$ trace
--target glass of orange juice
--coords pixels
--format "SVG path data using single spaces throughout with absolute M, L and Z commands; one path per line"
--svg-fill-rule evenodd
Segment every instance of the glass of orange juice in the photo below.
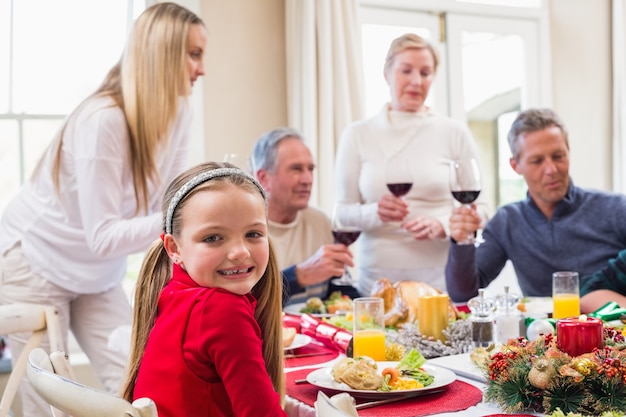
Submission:
M 557 319 L 562 318 L 580 316 L 579 273 L 571 271 L 559 271 L 553 273 L 552 277 L 553 281 L 553 290 L 552 294 L 553 302 L 553 318 Z
M 353 300 L 353 357 L 367 356 L 377 361 L 385 361 L 385 338 L 384 315 L 384 308 L 383 299 L 378 297 L 361 297 Z

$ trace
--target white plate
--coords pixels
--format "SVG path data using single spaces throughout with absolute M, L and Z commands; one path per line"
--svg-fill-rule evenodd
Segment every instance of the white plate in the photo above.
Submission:
M 292 350 L 300 348 L 309 344 L 312 340 L 310 336 L 301 334 L 296 334 L 296 335 L 293 341 L 290 346 L 285 347 L 284 350 Z
M 331 367 L 317 369 L 307 375 L 307 382 L 318 387 L 337 391 L 346 392 L 355 397 L 364 398 L 386 398 L 396 396 L 400 396 L 411 395 L 416 396 L 430 394 L 439 392 L 456 380 L 456 375 L 451 370 L 429 365 L 424 365 L 423 368 L 426 372 L 434 376 L 434 380 L 432 384 L 422 388 L 410 390 L 402 390 L 383 392 L 368 390 L 357 390 L 352 388 L 346 384 L 335 381 L 331 375 Z M 388 367 L 393 367 L 397 366 L 398 362 L 377 362 L 379 372 Z
M 483 382 L 487 382 L 486 378 L 477 366 L 472 361 L 468 352 L 464 354 L 459 354 L 439 357 L 437 358 L 429 359 L 427 363 L 451 370 L 457 375 L 477 381 Z
M 527 317 L 539 316 L 543 316 L 553 312 L 553 302 L 551 297 L 528 297 L 524 299 L 524 305 L 527 311 L 523 314 Z
M 287 313 L 295 315 L 300 315 L 304 314 L 300 311 L 306 307 L 306 303 L 296 303 L 298 304 L 293 304 L 285 306 L 283 309 L 284 312 Z M 310 316 L 318 318 L 332 317 L 336 315 L 334 314 L 314 314 L 308 313 Z

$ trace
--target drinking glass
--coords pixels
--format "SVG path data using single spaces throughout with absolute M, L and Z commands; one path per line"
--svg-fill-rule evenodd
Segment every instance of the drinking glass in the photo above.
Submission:
M 356 203 L 338 203 L 334 205 L 332 214 L 331 223 L 332 232 L 335 243 L 340 243 L 349 246 L 357 240 L 361 233 L 360 218 L 360 204 Z M 345 266 L 343 275 L 339 278 L 332 281 L 334 285 L 352 285 L 353 281 L 347 266 Z
M 385 351 L 384 303 L 382 298 L 376 297 L 362 297 L 353 299 L 353 357 L 367 356 L 377 361 L 384 361 L 386 357 Z
M 553 318 L 560 319 L 558 318 L 575 317 L 580 316 L 579 274 L 573 271 L 558 271 L 553 273 L 552 277 L 553 287 L 552 295 L 553 301 Z
M 471 205 L 478 197 L 482 188 L 482 182 L 477 160 L 474 158 L 467 158 L 469 159 L 455 160 L 450 161 L 450 187 L 452 195 L 455 200 L 471 209 Z M 458 244 L 472 244 L 481 243 L 475 239 L 475 233 L 468 233 L 466 239 Z
M 410 190 L 413 184 L 413 180 L 410 169 L 409 161 L 405 154 L 397 154 L 386 159 L 385 166 L 385 180 L 388 190 L 395 196 L 404 199 L 404 197 Z M 406 232 L 406 230 L 400 227 L 397 232 Z

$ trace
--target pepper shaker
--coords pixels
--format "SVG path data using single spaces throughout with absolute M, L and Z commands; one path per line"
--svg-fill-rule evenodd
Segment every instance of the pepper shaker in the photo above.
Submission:
M 472 342 L 474 348 L 481 347 L 487 347 L 494 342 L 494 317 L 493 315 L 494 303 L 492 299 L 485 297 L 484 293 L 484 289 L 479 289 L 479 295 L 469 300 L 468 307 L 471 311 L 470 320 L 471 324 Z

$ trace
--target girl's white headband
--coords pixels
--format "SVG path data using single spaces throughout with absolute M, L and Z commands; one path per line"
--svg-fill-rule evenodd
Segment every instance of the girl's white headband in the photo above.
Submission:
M 266 201 L 266 195 L 264 189 L 256 179 L 242 170 L 237 168 L 219 168 L 206 171 L 201 173 L 192 178 L 188 181 L 179 189 L 171 200 L 168 207 L 165 224 L 165 232 L 170 235 L 172 231 L 172 220 L 175 209 L 183 198 L 192 190 L 199 185 L 214 178 L 229 176 L 238 176 L 246 178 L 258 188 L 264 199 Z

